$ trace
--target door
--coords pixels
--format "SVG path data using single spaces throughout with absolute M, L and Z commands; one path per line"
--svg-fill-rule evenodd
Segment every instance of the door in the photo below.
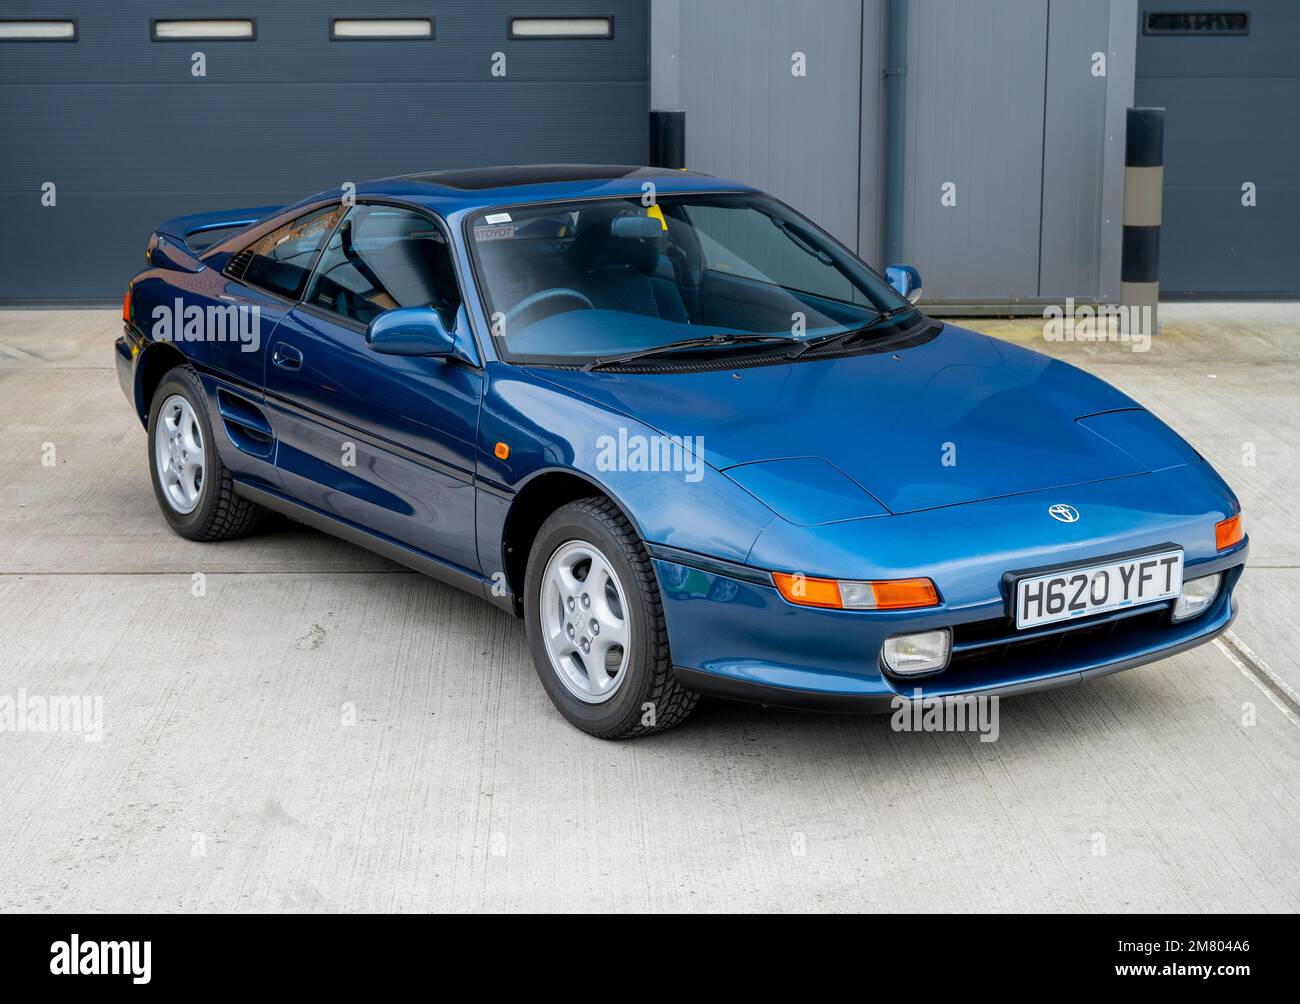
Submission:
M 219 276 L 206 269 L 198 274 L 195 284 L 202 282 L 210 292 L 208 299 L 189 298 L 214 317 L 213 308 L 223 308 L 233 312 L 226 325 L 231 336 L 213 344 L 209 355 L 194 357 L 250 390 L 260 387 L 264 374 L 264 356 L 278 323 L 304 292 L 313 262 L 345 213 L 340 205 L 329 205 L 305 213 L 264 234 L 229 259 Z
M 367 324 L 386 309 L 433 305 L 461 337 L 469 337 L 445 230 L 432 219 L 410 209 L 365 204 L 354 207 L 334 232 L 310 280 L 302 301 L 285 316 L 269 344 L 265 367 L 266 402 L 278 442 L 276 463 L 288 493 L 314 508 L 474 573 L 480 569 L 475 541 L 473 474 L 477 420 L 482 391 L 482 370 L 459 358 L 387 356 L 373 351 L 364 341 Z
M 1296 126 L 1296 111 L 1300 106 L 1300 66 L 1296 48 L 1300 33 L 1300 4 L 1280 0 L 1234 5 L 1201 0 L 1146 0 L 1141 4 L 1134 104 L 1165 107 L 1163 221 L 1159 252 L 1161 295 L 1192 297 L 1293 295 L 1300 292 L 1300 257 L 1295 246 L 1300 226 L 1300 130 Z

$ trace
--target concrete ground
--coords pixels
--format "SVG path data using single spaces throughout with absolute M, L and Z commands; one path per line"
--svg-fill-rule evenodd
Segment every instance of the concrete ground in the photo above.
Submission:
M 533 674 L 521 624 L 485 604 L 326 536 L 281 522 L 251 539 L 216 545 L 191 544 L 166 530 L 149 487 L 144 434 L 119 392 L 109 352 L 119 324 L 113 311 L 0 311 L 0 694 L 102 698 L 102 739 L 63 732 L 0 732 L 0 909 L 12 911 L 751 910 L 1293 911 L 1300 907 L 1300 726 L 1293 695 L 1300 690 L 1300 457 L 1300 307 L 1291 305 L 1167 306 L 1162 336 L 1144 355 L 1118 345 L 1043 344 L 1040 321 L 978 321 L 972 326 L 1052 352 L 1113 381 L 1182 431 L 1238 490 L 1254 545 L 1233 637 L 1125 675 L 1002 702 L 1000 740 L 985 745 L 970 734 L 895 734 L 887 719 L 800 715 L 709 703 L 679 730 L 628 744 L 599 742 L 571 729 L 550 706 Z

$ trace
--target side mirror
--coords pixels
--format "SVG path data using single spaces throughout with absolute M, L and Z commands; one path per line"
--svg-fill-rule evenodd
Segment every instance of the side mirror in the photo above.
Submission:
M 919 271 L 913 266 L 905 264 L 896 264 L 886 267 L 885 276 L 890 285 L 894 288 L 911 303 L 916 303 L 921 296 L 923 285 Z
M 439 313 L 433 307 L 413 307 L 390 310 L 377 316 L 370 322 L 366 334 L 366 343 L 377 353 L 409 356 L 447 356 L 455 353 L 455 338 L 446 328 Z

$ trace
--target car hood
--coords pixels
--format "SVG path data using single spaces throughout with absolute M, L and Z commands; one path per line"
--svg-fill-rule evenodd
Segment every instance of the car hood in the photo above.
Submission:
M 779 475 L 796 465 L 774 465 L 772 478 L 749 478 L 743 466 L 794 458 L 817 458 L 831 465 L 894 514 L 1143 473 L 1153 468 L 1078 418 L 1138 407 L 1129 397 L 1077 368 L 1021 347 L 946 324 L 935 338 L 909 348 L 813 361 L 690 372 L 648 372 L 536 370 L 536 375 L 672 436 L 701 437 L 705 460 L 742 483 L 760 481 L 771 505 L 775 494 L 799 492 L 797 477 L 781 482 Z

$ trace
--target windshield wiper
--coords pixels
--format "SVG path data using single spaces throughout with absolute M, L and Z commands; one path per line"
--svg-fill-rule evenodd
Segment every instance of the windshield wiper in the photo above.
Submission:
M 683 350 L 755 344 L 794 343 L 792 351 L 786 354 L 786 358 L 794 359 L 810 348 L 825 346 L 835 342 L 849 343 L 870 330 L 916 308 L 910 303 L 882 313 L 860 327 L 814 339 L 804 340 L 792 335 L 720 333 L 687 339 L 607 357 L 598 358 L 580 367 L 583 371 L 588 372 L 609 366 Z
M 736 345 L 778 343 L 790 343 L 798 340 L 793 336 L 766 334 L 719 334 L 691 338 L 617 355 L 595 359 L 580 368 L 584 371 L 588 372 L 607 366 L 692 348 L 727 347 Z
M 844 345 L 852 342 L 869 331 L 903 314 L 916 309 L 911 303 L 885 311 L 865 324 L 853 329 L 803 341 L 787 355 L 787 359 L 795 359 L 810 349 L 830 346 L 835 343 Z

